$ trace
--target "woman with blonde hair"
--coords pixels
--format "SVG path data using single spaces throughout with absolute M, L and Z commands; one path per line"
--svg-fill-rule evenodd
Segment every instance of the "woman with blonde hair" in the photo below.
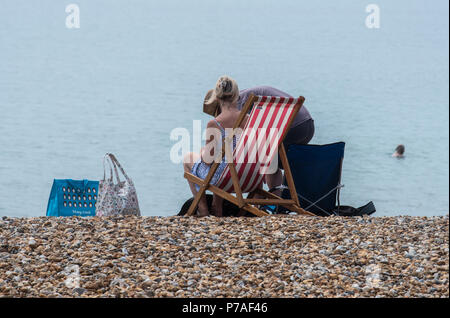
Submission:
M 238 86 L 235 80 L 227 76 L 221 76 L 218 80 L 214 89 L 210 90 L 207 94 L 205 98 L 204 108 L 211 106 L 216 107 L 220 112 L 215 112 L 216 117 L 212 120 L 208 122 L 206 132 L 207 139 L 205 145 L 201 150 L 200 154 L 189 152 L 184 158 L 184 171 L 189 172 L 202 179 L 205 179 L 209 172 L 212 164 L 217 156 L 221 156 L 221 151 L 215 151 L 222 148 L 222 143 L 238 118 L 240 113 L 238 108 L 239 90 Z M 227 164 L 225 156 L 221 161 L 211 180 L 210 184 L 215 185 Z M 198 216 L 206 216 L 210 214 L 205 195 L 203 195 L 198 206 Z M 216 216 L 222 216 L 222 200 L 219 196 L 214 196 L 212 208 Z M 188 181 L 191 190 L 194 196 L 198 193 L 199 187 L 192 182 Z M 236 146 L 239 135 L 233 136 L 233 144 L 231 150 L 233 150 Z M 248 119 L 248 114 L 239 128 L 243 129 Z

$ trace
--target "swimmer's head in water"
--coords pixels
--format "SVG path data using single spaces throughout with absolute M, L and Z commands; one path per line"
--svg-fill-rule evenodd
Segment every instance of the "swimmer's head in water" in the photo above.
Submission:
M 395 157 L 402 157 L 404 154 L 405 150 L 405 146 L 401 144 L 397 146 L 393 155 Z
M 396 152 L 402 155 L 404 154 L 405 150 L 405 146 L 403 145 L 398 145 L 395 150 Z

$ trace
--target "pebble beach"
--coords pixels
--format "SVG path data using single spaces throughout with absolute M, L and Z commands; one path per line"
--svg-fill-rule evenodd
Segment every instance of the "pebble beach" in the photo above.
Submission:
M 0 296 L 5 297 L 449 297 L 449 215 L 441 217 L 334 217 L 274 216 L 258 218 L 174 217 L 52 218 L 14 218 L 4 217 L 0 219 Z

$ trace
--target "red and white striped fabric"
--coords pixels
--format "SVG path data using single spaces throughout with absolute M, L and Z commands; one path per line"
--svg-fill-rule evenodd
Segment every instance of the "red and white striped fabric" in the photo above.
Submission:
M 240 185 L 243 193 L 250 192 L 256 189 L 262 182 L 265 173 L 269 172 L 268 168 L 274 156 L 278 154 L 278 148 L 282 137 L 293 114 L 295 104 L 299 99 L 283 97 L 259 96 L 257 100 L 254 104 L 248 121 L 238 141 L 235 149 L 233 153 L 233 161 L 235 162 Z M 235 192 L 232 181 L 230 171 L 227 165 L 216 184 L 220 188 L 230 193 Z

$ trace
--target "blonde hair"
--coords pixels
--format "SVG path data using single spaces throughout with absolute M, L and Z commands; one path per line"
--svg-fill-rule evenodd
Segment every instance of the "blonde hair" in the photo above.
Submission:
M 233 103 L 237 101 L 239 97 L 239 89 L 237 84 L 235 80 L 228 76 L 224 75 L 224 76 L 219 77 L 214 90 L 214 94 L 216 98 L 220 101 L 225 102 L 229 102 Z
M 209 90 L 204 98 L 203 109 L 204 112 L 215 117 L 221 113 L 221 108 L 225 102 L 231 104 L 227 106 L 235 106 L 239 98 L 239 89 L 237 84 L 235 80 L 228 76 L 224 75 L 219 78 L 214 89 Z

